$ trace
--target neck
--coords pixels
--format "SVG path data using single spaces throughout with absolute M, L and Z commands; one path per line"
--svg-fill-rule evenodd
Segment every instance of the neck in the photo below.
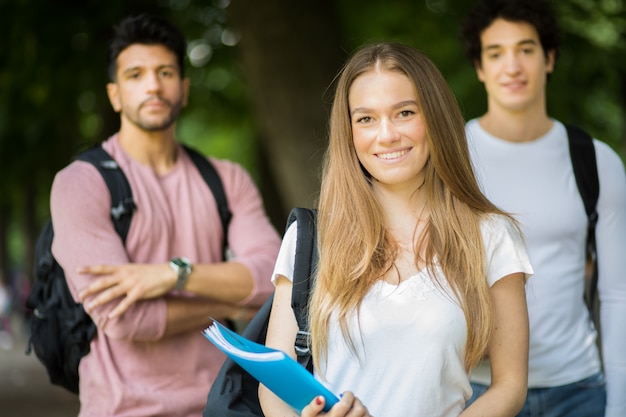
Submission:
M 425 194 L 421 185 L 417 190 L 414 187 L 411 192 L 395 192 L 387 188 L 381 187 L 374 191 L 377 196 L 383 210 L 385 218 L 385 223 L 389 231 L 399 243 L 405 243 L 409 244 L 413 241 L 415 229 L 418 223 L 427 221 L 428 217 L 428 211 L 426 205 Z
M 175 125 L 161 131 L 146 131 L 139 128 L 132 124 L 123 122 L 117 137 L 122 148 L 127 154 L 141 164 L 150 166 L 157 174 L 162 175 L 166 173 L 173 168 L 177 157 L 176 153 L 177 149 L 174 135 Z
M 545 107 L 545 102 L 541 105 L 537 104 L 517 111 L 502 108 L 496 105 L 490 105 L 488 111 L 479 120 L 481 127 L 494 136 L 510 142 L 529 142 L 537 139 L 543 136 L 552 128 L 553 122 L 547 114 Z

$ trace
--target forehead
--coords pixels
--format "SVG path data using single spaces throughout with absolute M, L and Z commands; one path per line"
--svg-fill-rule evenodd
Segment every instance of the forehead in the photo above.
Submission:
M 384 69 L 371 69 L 359 75 L 353 82 L 349 90 L 349 99 L 350 103 L 358 101 L 363 102 L 380 101 L 381 99 L 392 100 L 401 100 L 416 99 L 416 93 L 415 88 L 408 76 L 401 72 Z
M 522 43 L 533 42 L 540 45 L 539 37 L 535 27 L 529 23 L 521 21 L 515 22 L 498 18 L 482 32 L 480 37 L 482 49 L 512 46 L 518 45 Z
M 163 45 L 132 44 L 123 50 L 118 56 L 117 60 L 118 72 L 123 72 L 129 69 L 136 68 L 157 68 L 167 66 L 171 66 L 178 68 L 177 58 L 175 54 Z

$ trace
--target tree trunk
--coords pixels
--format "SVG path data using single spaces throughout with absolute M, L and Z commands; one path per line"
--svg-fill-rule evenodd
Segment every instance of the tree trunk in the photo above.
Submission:
M 283 218 L 292 206 L 316 206 L 319 185 L 321 161 L 327 138 L 327 118 L 333 91 L 328 88 L 346 56 L 341 46 L 332 0 L 311 1 L 267 0 L 262 2 L 234 0 L 228 9 L 233 27 L 241 36 L 238 48 L 243 74 L 247 83 L 249 97 L 259 128 L 261 144 L 268 159 L 269 169 L 277 180 L 274 184 L 282 198 Z
M 0 202 L 0 284 L 4 284 L 6 287 L 9 283 L 9 270 L 8 247 L 8 215 L 9 209 L 7 204 Z
M 24 242 L 24 249 L 22 265 L 22 273 L 19 277 L 26 277 L 31 285 L 34 279 L 35 249 L 35 244 L 39 231 L 37 226 L 36 209 L 36 187 L 33 178 L 24 179 L 24 205 L 25 209 L 22 215 L 22 226 Z M 20 283 L 22 288 L 24 283 Z

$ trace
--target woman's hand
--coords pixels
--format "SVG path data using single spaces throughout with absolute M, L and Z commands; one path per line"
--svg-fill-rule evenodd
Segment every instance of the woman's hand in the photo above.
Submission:
M 329 417 L 372 417 L 369 413 L 367 409 L 358 398 L 355 397 L 353 393 L 346 391 L 343 394 L 339 402 L 334 405 L 329 412 L 325 413 L 322 411 L 325 405 L 325 400 L 323 396 L 318 396 L 313 399 L 310 404 L 305 407 L 302 411 L 301 416 L 306 417 L 324 416 Z

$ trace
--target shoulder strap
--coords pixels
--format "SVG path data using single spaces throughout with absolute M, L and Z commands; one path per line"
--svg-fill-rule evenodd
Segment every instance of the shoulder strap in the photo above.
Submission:
M 599 184 L 595 154 L 595 150 L 591 136 L 580 128 L 567 125 L 570 153 L 577 185 L 585 206 L 586 212 L 595 225 L 597 218 L 596 206 L 599 195 Z
M 596 207 L 599 196 L 599 183 L 595 150 L 592 137 L 586 132 L 579 128 L 569 125 L 566 126 L 568 136 L 570 155 L 578 189 L 584 204 L 588 219 L 587 244 L 587 248 L 592 257 L 593 267 L 593 272 L 586 296 L 586 302 L 593 314 L 593 304 L 597 289 L 597 282 L 598 278 L 597 269 L 597 264 L 595 230 L 598 219 L 598 215 Z
M 225 258 L 228 246 L 228 228 L 232 215 L 229 208 L 222 182 L 217 172 L 214 167 L 206 157 L 187 145 L 182 145 L 199 171 L 212 192 L 216 201 L 219 214 L 222 226 L 223 234 L 223 252 Z
M 313 209 L 301 208 L 293 208 L 289 215 L 287 228 L 293 221 L 297 221 L 297 237 L 292 296 L 292 306 L 299 328 L 294 344 L 298 362 L 312 372 L 311 354 L 309 345 L 310 335 L 308 327 L 308 308 L 309 296 L 312 286 L 312 282 L 318 259 L 317 242 L 317 227 L 316 223 L 317 211 Z
M 88 162 L 95 166 L 103 177 L 111 195 L 111 215 L 116 231 L 124 243 L 125 243 L 130 226 L 132 215 L 136 208 L 136 206 L 133 200 L 131 188 L 125 175 L 115 160 L 100 146 L 96 146 L 80 153 L 76 157 L 76 159 Z

